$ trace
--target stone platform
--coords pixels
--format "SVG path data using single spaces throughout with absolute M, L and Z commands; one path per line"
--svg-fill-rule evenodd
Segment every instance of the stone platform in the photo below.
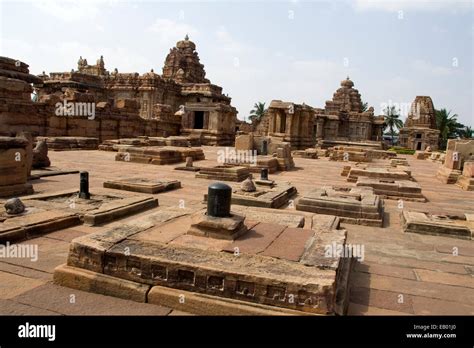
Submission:
M 113 180 L 106 181 L 102 184 L 104 188 L 109 188 L 143 193 L 154 194 L 165 191 L 172 190 L 182 187 L 180 181 L 175 180 L 169 181 L 164 181 L 152 180 L 144 178 L 129 178 L 131 179 Z
M 94 150 L 98 149 L 99 143 L 99 139 L 91 137 L 69 137 L 65 136 L 57 137 L 47 137 L 39 136 L 36 141 L 46 141 L 49 150 L 57 151 L 78 150 Z
M 16 241 L 33 238 L 40 235 L 63 229 L 83 223 L 92 226 L 102 224 L 158 206 L 158 200 L 146 195 L 115 194 L 107 190 L 95 189 L 89 200 L 78 198 L 78 191 L 72 190 L 66 190 L 42 194 L 36 194 L 22 199 L 26 208 L 24 213 L 16 215 L 0 214 L 0 242 Z
M 463 190 L 468 191 L 474 191 L 474 161 L 466 161 L 463 168 L 462 175 L 459 176 L 456 185 L 462 188 Z
M 280 170 L 279 163 L 278 159 L 276 157 L 268 156 L 264 156 L 258 155 L 256 163 L 245 163 L 239 162 L 241 163 L 226 162 L 225 165 L 236 166 L 240 166 L 248 168 L 251 173 L 260 173 L 262 169 L 267 169 L 270 174 L 274 173 Z M 286 170 L 286 167 L 281 167 L 281 169 Z
M 163 146 L 180 147 L 197 147 L 201 145 L 200 138 L 196 137 L 188 136 L 189 137 L 181 136 L 159 137 L 153 137 L 142 136 L 135 138 L 126 138 L 110 140 L 107 140 L 100 144 L 98 148 L 99 150 L 108 151 L 117 151 L 122 148 L 130 146 L 158 146 L 165 147 Z
M 443 183 L 446 184 L 455 184 L 460 176 L 462 175 L 462 171 L 457 169 L 448 168 L 444 166 L 442 166 L 438 169 L 437 174 L 437 179 Z
M 376 179 L 365 177 L 359 177 L 356 184 L 357 187 L 370 187 L 374 189 L 374 193 L 382 198 L 399 200 L 400 199 L 409 201 L 426 202 L 426 198 L 423 196 L 420 185 L 414 181 L 404 180 Z
M 128 147 L 120 148 L 114 159 L 118 161 L 132 162 L 148 164 L 162 165 L 185 162 L 186 157 L 192 157 L 194 161 L 205 159 L 204 154 L 201 148 L 170 147 L 153 147 L 155 146 L 141 147 L 130 146 Z
M 274 223 L 246 221 L 247 233 L 232 241 L 186 234 L 191 222 L 191 212 L 181 209 L 163 209 L 147 216 L 100 232 L 76 238 L 71 243 L 67 265 L 56 268 L 54 279 L 57 284 L 145 302 L 156 303 L 153 294 L 168 289 L 176 301 L 174 306 L 180 306 L 180 297 L 183 293 L 209 295 L 214 300 L 225 300 L 240 301 L 256 311 L 263 307 L 270 312 L 292 311 L 303 314 L 344 314 L 347 307 L 348 279 L 353 257 L 327 257 L 324 247 L 333 243 L 345 245 L 346 231 L 335 229 L 292 228 L 279 224 L 278 213 L 274 214 Z M 118 290 L 108 286 L 106 279 L 119 280 L 122 285 Z M 95 286 L 89 288 L 93 278 Z M 226 314 L 232 314 L 231 308 Z
M 409 211 L 404 210 L 401 215 L 401 219 L 404 232 L 434 235 L 466 239 L 472 239 L 474 228 L 474 219 L 464 216 L 443 215 L 439 215 L 422 212 Z
M 342 177 L 347 175 L 347 181 L 352 182 L 357 182 L 359 177 L 366 177 L 374 179 L 400 180 L 412 180 L 411 171 L 407 169 L 405 170 L 397 168 L 385 167 L 376 167 L 356 166 L 352 166 L 349 168 L 345 167 L 341 173 Z
M 337 161 L 344 161 L 365 162 L 371 162 L 372 158 L 369 155 L 368 149 L 356 147 L 340 146 L 336 146 L 330 149 L 330 160 Z
M 233 185 L 232 201 L 231 199 L 232 204 L 247 206 L 251 206 L 269 208 L 279 208 L 287 204 L 292 196 L 293 196 L 297 193 L 297 189 L 293 186 L 286 184 L 278 184 L 272 187 L 265 185 L 259 185 L 257 181 L 255 181 L 257 191 L 251 192 L 242 191 L 238 186 Z M 204 201 L 207 201 L 207 193 L 204 196 Z
M 239 182 L 245 180 L 250 174 L 250 170 L 246 167 L 240 166 L 220 165 L 213 167 L 201 167 L 199 172 L 195 176 L 196 178 L 200 178 L 213 180 Z
M 307 148 L 309 149 L 301 150 L 296 150 L 292 151 L 292 155 L 293 157 L 302 158 L 317 159 L 318 157 L 318 150 L 314 148 Z
M 319 189 L 314 189 L 306 194 L 296 202 L 296 209 L 299 210 L 313 212 L 319 214 L 325 214 L 339 216 L 343 222 L 382 227 L 384 211 L 383 202 L 374 192 L 372 188 L 364 187 L 351 188 L 347 187 L 331 187 L 327 186 Z
M 394 158 L 390 160 L 390 165 L 393 167 L 397 167 L 402 166 L 407 167 L 409 166 L 408 162 L 406 158 Z

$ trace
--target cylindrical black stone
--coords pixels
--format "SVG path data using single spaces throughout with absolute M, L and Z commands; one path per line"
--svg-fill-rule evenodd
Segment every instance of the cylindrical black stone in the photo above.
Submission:
M 261 178 L 259 179 L 264 180 L 268 180 L 268 169 L 266 168 L 262 168 L 261 171 Z
M 89 186 L 89 177 L 88 172 L 80 172 L 80 185 L 79 198 L 88 199 L 90 199 Z
M 218 182 L 212 184 L 208 187 L 207 210 L 207 215 L 214 217 L 226 217 L 230 216 L 231 201 L 231 197 L 232 191 L 231 187 L 223 183 Z
M 268 144 L 267 140 L 263 140 L 262 143 L 262 155 L 267 155 L 268 153 Z

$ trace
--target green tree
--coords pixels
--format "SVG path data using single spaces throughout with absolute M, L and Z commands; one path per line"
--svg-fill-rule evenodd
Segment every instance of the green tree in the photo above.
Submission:
M 471 126 L 466 126 L 460 129 L 459 130 L 459 134 L 461 138 L 473 138 L 474 136 L 474 131 Z
M 361 104 L 362 112 L 366 112 L 368 109 L 368 102 L 365 102 L 361 101 Z
M 440 132 L 439 143 L 439 149 L 446 149 L 447 140 L 451 138 L 456 138 L 458 135 L 459 129 L 461 125 L 457 121 L 458 114 L 451 115 L 451 111 L 448 112 L 445 108 L 440 109 L 436 111 L 436 119 L 437 127 Z
M 254 110 L 253 108 L 250 112 L 250 118 L 256 118 L 259 122 L 265 113 L 266 112 L 265 103 L 265 102 L 258 102 L 254 104 Z
M 398 117 L 400 117 L 399 113 L 396 109 L 395 106 L 387 106 L 384 110 L 384 129 L 388 127 L 389 129 L 389 134 L 391 135 L 392 139 L 392 145 L 394 145 L 394 137 L 396 133 L 395 129 L 401 129 L 403 126 L 403 121 Z

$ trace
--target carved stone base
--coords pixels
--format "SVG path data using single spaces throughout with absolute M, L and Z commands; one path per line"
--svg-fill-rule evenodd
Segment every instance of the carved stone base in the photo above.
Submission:
M 204 212 L 197 212 L 192 218 L 192 224 L 187 234 L 200 236 L 204 236 L 219 239 L 224 239 L 233 240 L 247 232 L 247 228 L 244 224 L 245 217 L 237 214 L 232 214 L 228 217 L 213 217 L 209 216 Z

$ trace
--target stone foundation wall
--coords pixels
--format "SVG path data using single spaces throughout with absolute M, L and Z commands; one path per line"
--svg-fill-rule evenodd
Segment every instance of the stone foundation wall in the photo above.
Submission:
M 11 104 L 1 105 L 0 99 L 0 107 L 7 110 L 0 113 L 0 135 L 11 136 L 23 131 L 29 132 L 34 136 L 40 136 L 55 137 L 62 136 L 95 137 L 101 142 L 105 140 L 141 136 L 167 136 L 179 134 L 180 125 L 159 120 L 145 120 L 136 114 L 116 108 L 109 108 L 97 106 L 95 118 L 91 120 L 86 116 L 55 116 L 54 106 L 43 103 L 32 103 L 25 105 Z

